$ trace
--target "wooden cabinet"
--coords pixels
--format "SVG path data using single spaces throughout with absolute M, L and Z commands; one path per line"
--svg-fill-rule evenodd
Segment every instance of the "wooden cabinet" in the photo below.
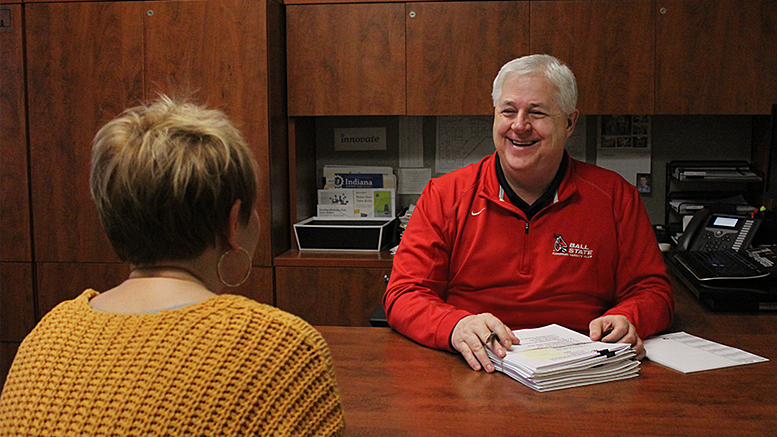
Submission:
M 0 262 L 0 390 L 16 350 L 21 341 L 34 327 L 36 322 L 33 289 L 33 282 L 32 263 Z
M 529 2 L 485 1 L 481 2 L 436 2 L 408 3 L 406 18 L 407 44 L 407 115 L 453 115 L 460 114 L 493 115 L 492 83 L 501 66 L 508 61 L 529 53 Z
M 16 349 L 23 338 L 34 327 L 35 317 L 32 256 L 29 210 L 27 143 L 23 47 L 23 31 L 22 4 L 4 4 L 0 5 L 0 83 L 0 387 L 4 380 Z
M 652 114 L 654 107 L 654 58 L 655 50 L 653 0 L 627 1 L 531 1 L 531 53 L 546 53 L 557 57 L 567 63 L 576 75 L 579 90 L 578 107 L 583 114 Z
M 99 291 L 104 291 L 112 288 L 126 279 L 129 273 L 129 266 L 119 263 L 71 263 L 63 262 L 53 263 L 43 262 L 37 264 L 36 280 L 39 291 L 38 298 L 39 316 L 45 315 L 61 302 L 75 298 L 90 288 Z
M 20 343 L 18 342 L 0 342 L 0 388 L 4 385 L 5 380 L 10 369 L 12 362 Z
M 254 266 L 272 266 L 272 257 L 289 248 L 288 208 L 288 164 L 286 106 L 286 78 L 283 39 L 283 5 L 271 0 L 210 0 L 195 1 L 144 2 L 145 56 L 145 96 L 152 97 L 159 91 L 176 95 L 192 93 L 197 100 L 224 111 L 241 131 L 252 149 L 259 165 L 258 211 L 262 228 L 262 236 L 253 259 Z
M 506 61 L 529 53 L 529 2 L 487 2 L 358 3 L 338 4 L 292 4 L 287 6 L 287 38 L 289 73 L 289 115 L 399 115 L 492 114 L 493 108 L 490 97 L 493 78 Z
M 288 5 L 286 10 L 287 18 L 287 43 L 288 71 L 288 101 L 289 115 L 322 115 L 345 114 L 384 115 L 405 114 L 405 36 L 404 5 L 400 3 L 365 3 L 367 4 Z
M 35 253 L 37 261 L 84 262 L 118 261 L 103 232 L 89 193 L 89 174 L 92 139 L 99 127 L 124 109 L 143 98 L 143 8 L 140 2 L 39 3 L 26 5 L 27 42 L 31 176 Z
M 777 101 L 777 0 L 742 1 L 732 0 L 709 1 L 697 0 L 656 0 L 656 113 L 665 114 L 769 114 L 771 105 Z
M 0 230 L 0 262 L 15 261 L 31 261 L 28 181 L 27 139 L 23 51 L 23 33 L 22 6 L 18 4 L 1 4 L 0 9 L 4 26 L 0 31 L 0 90 Z
M 273 217 L 284 212 L 273 211 L 270 190 L 271 178 L 282 178 L 283 186 L 287 186 L 285 122 L 275 124 L 270 132 L 267 13 L 263 2 L 247 0 L 213 0 L 215 1 L 47 3 L 27 5 L 27 11 L 30 111 L 33 202 L 36 258 L 41 261 L 90 262 L 117 261 L 102 231 L 88 191 L 91 140 L 99 127 L 122 110 L 145 98 L 153 98 L 160 92 L 175 95 L 191 95 L 195 101 L 224 110 L 245 134 L 260 164 L 260 217 L 266 231 L 255 256 L 255 265 L 271 266 L 272 255 L 288 248 L 288 232 L 277 232 Z M 274 74 L 274 80 L 283 80 L 283 74 Z M 282 112 L 283 105 L 273 109 Z
M 386 287 L 386 278 L 391 272 L 392 256 L 386 252 L 373 253 L 337 252 L 303 252 L 292 250 L 275 259 L 276 301 L 278 308 L 297 315 L 314 325 L 359 326 L 369 326 L 369 316 L 376 307 L 382 304 L 382 300 Z
M 31 263 L 20 263 L 2 262 L 0 266 L 0 341 L 20 342 L 33 328 L 36 322 L 33 292 L 33 276 Z
M 287 127 L 285 108 L 285 57 L 283 53 L 283 5 L 274 1 L 236 0 L 210 0 L 204 1 L 138 2 L 79 2 L 27 4 L 26 10 L 32 203 L 36 262 L 43 263 L 119 263 L 103 233 L 89 194 L 89 173 L 92 139 L 99 127 L 127 107 L 162 93 L 187 97 L 198 103 L 223 110 L 243 132 L 259 163 L 259 209 L 262 237 L 254 257 L 254 266 L 271 269 L 273 257 L 289 248 Z M 39 279 L 39 302 L 46 302 L 60 292 Z
M 386 284 L 383 277 L 390 273 L 390 269 L 382 269 L 347 267 L 276 267 L 276 296 L 278 308 L 299 316 L 314 325 L 357 326 L 369 326 L 369 315 L 381 303 Z
M 569 63 L 578 78 L 580 110 L 588 114 L 632 113 L 645 114 L 767 114 L 777 96 L 777 0 L 736 1 L 672 0 L 643 0 L 489 1 L 384 3 L 308 4 L 316 0 L 290 0 L 288 5 L 289 91 L 290 115 L 360 115 L 385 114 L 432 115 L 459 114 L 490 114 L 490 83 L 503 62 L 528 53 L 550 53 Z
M 96 130 L 126 108 L 163 93 L 224 110 L 244 134 L 259 163 L 259 209 L 262 237 L 253 259 L 254 267 L 249 282 L 229 292 L 246 295 L 260 302 L 274 304 L 272 258 L 289 248 L 289 188 L 286 101 L 284 5 L 276 0 L 209 0 L 156 2 L 57 2 L 35 1 L 24 4 L 0 4 L 0 85 L 0 257 L 0 378 L 5 374 L 18 344 L 40 318 L 62 300 L 74 298 L 87 288 L 105 290 L 126 279 L 129 269 L 114 254 L 100 224 L 88 190 L 92 140 Z

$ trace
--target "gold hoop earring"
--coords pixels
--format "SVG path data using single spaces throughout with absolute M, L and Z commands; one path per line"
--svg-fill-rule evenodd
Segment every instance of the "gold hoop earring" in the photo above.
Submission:
M 237 287 L 241 285 L 246 282 L 250 275 L 251 271 L 251 256 L 248 251 L 241 247 L 238 247 L 238 250 L 233 250 L 231 249 L 224 252 L 220 257 L 217 264 L 217 275 L 222 284 L 223 284 L 227 287 L 232 288 Z M 248 261 L 248 265 L 247 270 L 245 274 L 239 282 L 235 283 L 230 283 L 225 280 L 222 271 L 223 266 L 225 258 L 231 253 L 240 253 L 244 254 Z

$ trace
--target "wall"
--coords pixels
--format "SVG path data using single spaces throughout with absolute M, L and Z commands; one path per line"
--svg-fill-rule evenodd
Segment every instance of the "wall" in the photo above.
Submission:
M 664 223 L 665 175 L 666 163 L 673 160 L 751 160 L 752 116 L 740 115 L 662 115 L 652 117 L 652 172 L 653 186 L 652 193 L 643 197 L 651 222 L 655 224 Z M 398 169 L 398 116 L 365 116 L 361 117 L 316 117 L 316 159 L 319 182 L 321 180 L 321 169 L 328 164 L 367 165 L 391 166 Z M 387 151 L 358 151 L 340 152 L 334 151 L 332 130 L 337 127 L 370 127 L 385 126 L 387 134 Z M 423 117 L 424 165 L 433 169 L 435 161 L 436 117 Z M 587 137 L 586 160 L 596 163 L 596 116 L 586 117 Z M 398 196 L 398 210 L 416 201 L 418 196 Z

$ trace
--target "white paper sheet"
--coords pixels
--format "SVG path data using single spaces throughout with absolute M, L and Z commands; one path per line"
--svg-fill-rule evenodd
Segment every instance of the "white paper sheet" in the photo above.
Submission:
M 400 168 L 398 171 L 398 177 L 399 181 L 398 194 L 421 194 L 421 193 L 431 178 L 432 175 L 431 168 Z
M 644 341 L 644 345 L 647 352 L 647 359 L 682 372 L 687 373 L 748 364 L 768 361 L 768 359 L 745 351 L 714 342 L 682 332 L 678 332 L 650 338 Z

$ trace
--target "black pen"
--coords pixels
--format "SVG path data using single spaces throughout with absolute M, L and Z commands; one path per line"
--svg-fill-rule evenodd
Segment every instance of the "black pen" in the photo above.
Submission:
M 499 340 L 499 338 L 496 332 L 492 331 L 490 335 L 487 338 L 485 342 L 487 344 L 488 344 L 495 340 Z

